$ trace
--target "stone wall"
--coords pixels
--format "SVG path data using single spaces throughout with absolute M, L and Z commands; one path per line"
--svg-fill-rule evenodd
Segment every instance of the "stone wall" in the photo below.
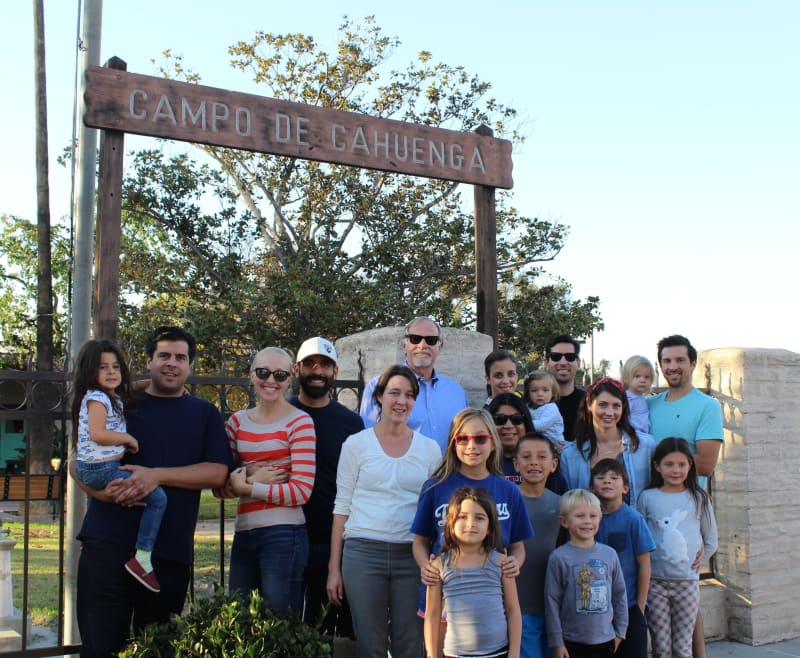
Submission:
M 456 380 L 464 387 L 471 405 L 481 407 L 486 401 L 486 393 L 483 360 L 494 349 L 491 337 L 477 332 L 459 329 L 443 328 L 444 344 L 435 365 L 437 371 Z M 344 379 L 357 379 L 362 373 L 365 383 L 391 365 L 404 362 L 402 343 L 405 327 L 390 327 L 365 331 L 339 339 L 335 344 L 339 358 L 339 378 Z M 352 407 L 353 402 L 342 398 L 342 403 Z
M 758 645 L 800 636 L 800 617 L 796 600 L 800 591 L 800 571 L 795 564 L 800 544 L 800 452 L 797 441 L 800 427 L 800 354 L 782 350 L 726 348 L 706 351 L 699 355 L 694 382 L 697 387 L 710 386 L 711 394 L 723 404 L 724 442 L 714 480 L 714 495 L 720 542 L 716 562 L 717 575 L 726 589 L 726 611 L 729 639 Z
M 800 570 L 795 565 L 800 549 L 800 364 L 800 355 L 786 350 L 726 348 L 700 352 L 693 382 L 699 388 L 709 388 L 712 396 L 719 400 L 723 408 L 724 440 L 713 484 L 716 516 L 719 530 L 719 548 L 716 558 L 717 581 L 704 581 L 701 596 L 708 639 L 728 639 L 759 645 L 800 636 L 800 616 L 796 602 L 800 589 Z M 369 330 L 336 341 L 341 379 L 357 379 L 361 373 L 365 382 L 393 363 L 403 363 L 402 327 Z M 483 359 L 492 349 L 491 337 L 471 331 L 444 329 L 445 344 L 437 362 L 437 370 L 461 382 L 472 404 L 481 407 L 486 399 Z

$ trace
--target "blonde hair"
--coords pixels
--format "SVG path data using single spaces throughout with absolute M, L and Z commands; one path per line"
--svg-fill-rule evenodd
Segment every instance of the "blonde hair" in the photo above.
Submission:
M 622 379 L 626 389 L 628 389 L 630 385 L 635 372 L 639 367 L 646 367 L 650 370 L 651 378 L 655 381 L 655 372 L 653 364 L 645 357 L 640 355 L 635 355 L 628 358 L 622 368 L 621 373 Z
M 524 382 L 525 399 L 526 403 L 531 404 L 531 400 L 529 398 L 529 384 L 535 381 L 546 381 L 550 386 L 552 399 L 551 402 L 558 402 L 560 398 L 560 388 L 553 374 L 548 371 L 542 370 L 537 370 L 530 373 L 526 378 Z
M 573 509 L 579 505 L 587 505 L 593 507 L 599 513 L 601 513 L 601 505 L 600 501 L 594 493 L 584 489 L 572 489 L 562 495 L 560 501 L 560 515 L 565 516 L 570 513 Z
M 275 346 L 271 346 L 262 349 L 258 352 L 257 352 L 253 358 L 250 369 L 252 370 L 256 367 L 256 363 L 260 356 L 270 353 L 275 353 L 287 359 L 289 363 L 290 369 L 294 363 L 294 358 L 290 352 L 280 347 Z
M 492 440 L 493 450 L 488 459 L 486 464 L 488 471 L 492 474 L 504 477 L 501 465 L 502 445 L 493 420 L 491 416 L 487 410 L 468 407 L 456 413 L 451 424 L 448 436 L 448 442 L 441 462 L 430 478 L 436 481 L 432 486 L 438 485 L 453 473 L 458 472 L 461 464 L 457 456 L 454 437 L 460 434 L 465 424 L 470 420 L 479 419 L 484 423 Z

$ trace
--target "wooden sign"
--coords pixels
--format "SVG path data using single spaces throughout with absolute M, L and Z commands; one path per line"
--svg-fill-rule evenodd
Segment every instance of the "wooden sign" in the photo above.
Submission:
M 87 70 L 84 123 L 91 127 L 353 166 L 508 189 L 513 186 L 510 141 L 468 132 L 460 132 L 225 90 L 93 66 Z

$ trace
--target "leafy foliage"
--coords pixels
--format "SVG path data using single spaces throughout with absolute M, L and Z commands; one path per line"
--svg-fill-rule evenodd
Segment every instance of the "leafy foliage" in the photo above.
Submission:
M 140 150 L 132 156 L 123 192 L 120 318 L 120 340 L 131 356 L 138 359 L 145 336 L 156 324 L 179 323 L 193 331 L 199 340 L 200 372 L 220 372 L 223 363 L 243 372 L 253 352 L 269 343 L 294 348 L 308 335 L 323 334 L 333 339 L 370 328 L 402 324 L 414 315 L 429 314 L 447 325 L 470 328 L 475 322 L 473 218 L 469 198 L 456 183 L 199 145 L 193 154 L 168 155 L 161 149 Z M 516 111 L 490 96 L 491 86 L 457 66 L 436 62 L 430 52 L 421 52 L 407 65 L 390 67 L 399 39 L 385 35 L 369 16 L 358 26 L 345 17 L 334 53 L 325 52 L 310 35 L 257 32 L 251 41 L 240 41 L 230 48 L 232 67 L 251 76 L 266 96 L 462 131 L 489 124 L 496 135 L 519 141 Z M 499 343 L 530 360 L 539 358 L 546 336 L 564 331 L 580 337 L 601 326 L 598 297 L 574 301 L 568 282 L 546 276 L 540 265 L 557 257 L 569 233 L 561 223 L 525 216 L 512 206 L 512 194 L 500 191 L 497 196 L 497 254 L 499 285 Z M 0 256 L 5 274 L 0 279 L 0 341 L 4 352 L 34 355 L 36 231 L 29 221 L 3 215 L 0 224 Z M 53 226 L 53 276 L 56 295 L 55 326 L 57 359 L 65 350 L 69 246 L 64 226 Z M 201 78 L 167 50 L 161 70 L 166 76 L 198 83 Z
M 12 215 L 2 214 L 0 218 L 0 261 L 2 265 L 0 276 L 0 349 L 4 353 L 0 367 L 25 367 L 26 363 L 19 362 L 21 358 L 28 363 L 35 361 L 36 348 L 37 270 L 38 255 L 37 240 L 37 227 L 35 223 Z M 54 354 L 57 361 L 64 356 L 67 324 L 66 310 L 68 298 L 69 275 L 68 270 L 70 247 L 66 228 L 58 223 L 51 226 L 52 274 L 54 297 Z
M 416 314 L 430 314 L 449 326 L 474 326 L 474 272 L 473 219 L 458 184 L 202 145 L 197 159 L 185 154 L 169 157 L 157 149 L 136 152 L 124 189 L 123 336 L 136 343 L 142 331 L 156 323 L 175 321 L 190 325 L 199 338 L 210 369 L 224 357 L 245 362 L 253 350 L 271 343 L 295 348 L 307 335 L 322 334 L 335 338 L 369 328 L 400 324 Z M 346 18 L 340 28 L 340 39 L 335 53 L 324 52 L 310 35 L 257 32 L 251 42 L 240 41 L 230 48 L 232 67 L 250 74 L 266 96 L 463 131 L 490 124 L 496 135 L 518 140 L 514 125 L 517 112 L 489 96 L 490 86 L 461 68 L 439 63 L 426 51 L 398 70 L 388 67 L 399 41 L 383 34 L 370 16 L 359 27 Z M 573 303 L 566 281 L 537 285 L 542 273 L 533 264 L 555 259 L 567 236 L 566 226 L 522 215 L 510 205 L 511 195 L 500 192 L 497 203 L 498 269 L 507 290 L 501 302 L 502 343 L 524 353 L 537 350 L 550 331 L 569 331 L 582 336 L 599 323 L 596 298 Z M 161 70 L 165 76 L 197 82 L 201 77 L 186 67 L 181 58 L 167 51 Z
M 282 617 L 271 611 L 256 590 L 251 595 L 249 601 L 243 601 L 237 596 L 219 591 L 212 597 L 198 600 L 191 611 L 174 619 L 167 624 L 147 626 L 120 654 L 120 658 L 190 658 L 194 657 L 267 658 L 326 658 L 331 656 L 331 645 L 313 628 L 305 624 L 296 616 Z

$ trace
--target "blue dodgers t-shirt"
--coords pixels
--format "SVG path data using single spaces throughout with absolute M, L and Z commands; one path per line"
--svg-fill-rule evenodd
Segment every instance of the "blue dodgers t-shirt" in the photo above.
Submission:
M 656 548 L 655 542 L 644 518 L 640 513 L 626 504 L 622 504 L 620 508 L 610 514 L 603 514 L 595 540 L 607 545 L 617 551 L 625 582 L 629 608 L 636 604 L 637 600 L 638 567 L 637 556 L 646 553 L 653 552 Z
M 480 480 L 471 479 L 457 472 L 452 474 L 439 484 L 435 484 L 437 480 L 429 480 L 423 485 L 415 517 L 411 527 L 413 533 L 433 540 L 432 553 L 438 554 L 443 540 L 443 528 L 448 503 L 454 491 L 461 487 L 483 488 L 491 493 L 496 503 L 503 543 L 506 548 L 512 543 L 533 537 L 534 532 L 529 520 L 523 498 L 517 486 L 500 476 L 492 475 Z
M 214 406 L 206 401 L 192 396 L 170 397 L 156 397 L 145 394 L 134 406 L 126 410 L 128 432 L 139 441 L 139 453 L 125 456 L 125 463 L 153 467 L 182 467 L 204 462 L 218 463 L 232 467 L 232 457 L 220 414 Z M 158 557 L 186 564 L 193 562 L 194 531 L 199 505 L 200 491 L 163 486 L 167 499 L 167 505 L 153 552 Z M 90 498 L 89 506 L 77 539 L 99 539 L 131 548 L 135 546 L 142 508 L 120 506 Z

